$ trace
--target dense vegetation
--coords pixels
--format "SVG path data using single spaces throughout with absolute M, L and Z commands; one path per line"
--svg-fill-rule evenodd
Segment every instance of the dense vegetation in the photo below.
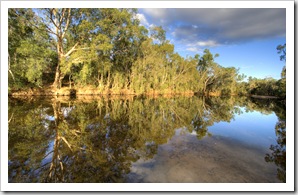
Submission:
M 257 95 L 276 96 L 284 99 L 286 95 L 286 67 L 281 71 L 281 79 L 266 78 L 262 79 L 250 77 L 244 82 L 245 75 L 239 75 L 239 70 L 233 67 L 224 67 L 215 62 L 217 55 L 205 49 L 203 54 L 184 58 L 174 51 L 174 46 L 166 38 L 164 29 L 160 26 L 154 26 L 148 29 L 140 25 L 136 9 L 8 9 L 8 23 L 9 54 L 8 58 L 9 90 L 15 92 L 19 90 L 46 89 L 57 91 L 67 88 L 85 92 L 100 94 L 161 94 L 196 93 L 202 95 L 219 95 L 223 96 L 240 95 Z M 235 115 L 243 112 L 238 108 L 246 106 L 246 112 L 257 110 L 266 113 L 275 113 L 279 119 L 275 129 L 278 137 L 277 144 L 270 146 L 271 153 L 265 156 L 266 162 L 273 162 L 279 166 L 278 178 L 285 183 L 286 130 L 285 101 L 271 100 L 255 100 L 247 101 L 246 97 L 211 98 L 199 97 L 153 98 L 140 98 L 134 99 L 107 99 L 101 97 L 86 104 L 76 101 L 66 103 L 58 99 L 53 99 L 46 103 L 21 101 L 11 98 L 9 104 L 9 152 L 9 182 L 85 182 L 90 179 L 94 182 L 122 182 L 131 164 L 141 158 L 152 158 L 157 151 L 158 145 L 166 143 L 175 133 L 175 129 L 183 127 L 190 132 L 195 130 L 198 140 L 211 135 L 208 128 L 217 122 L 223 121 L 230 122 Z M 286 61 L 286 44 L 276 47 L 282 61 Z
M 252 78 L 248 82 L 244 82 L 245 75 L 240 75 L 235 67 L 223 67 L 214 61 L 218 54 L 213 55 L 208 49 L 204 49 L 204 54 L 185 58 L 174 52 L 174 46 L 166 38 L 164 29 L 160 26 L 154 26 L 147 30 L 137 18 L 137 9 L 62 9 L 9 9 L 8 13 L 9 19 L 8 33 L 9 43 L 9 90 L 13 91 L 26 88 L 45 88 L 49 86 L 56 91 L 63 87 L 71 89 L 92 89 L 91 93 L 102 94 L 150 94 L 173 93 L 190 93 L 222 95 L 247 94 L 262 94 L 280 96 L 285 96 L 285 75 L 278 81 L 265 79 L 261 80 Z M 285 51 L 285 45 L 279 48 L 280 52 Z

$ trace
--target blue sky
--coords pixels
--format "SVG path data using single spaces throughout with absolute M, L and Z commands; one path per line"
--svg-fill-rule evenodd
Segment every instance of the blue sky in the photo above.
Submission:
M 167 39 L 171 41 L 175 46 L 175 51 L 184 57 L 198 54 L 202 55 L 205 48 L 208 48 L 213 54 L 218 53 L 219 57 L 214 61 L 225 67 L 233 66 L 240 69 L 240 73 L 250 76 L 261 78 L 271 77 L 279 79 L 282 68 L 286 63 L 279 60 L 279 56 L 276 49 L 277 45 L 286 43 L 286 9 L 281 9 L 275 8 L 271 9 L 267 8 L 239 8 L 235 9 L 213 8 L 188 8 L 184 9 L 180 8 L 176 9 L 169 8 L 159 9 L 155 8 L 153 9 L 145 8 L 139 10 L 138 17 L 143 25 L 149 28 L 154 25 L 161 26 L 166 30 Z

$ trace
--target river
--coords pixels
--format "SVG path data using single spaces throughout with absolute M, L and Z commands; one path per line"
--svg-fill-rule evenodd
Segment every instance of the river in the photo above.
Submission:
M 213 97 L 148 97 L 144 98 L 116 96 L 80 96 L 72 99 L 68 97 L 60 98 L 49 97 L 25 99 L 15 98 L 9 98 L 8 111 L 9 122 L 8 137 L 8 181 L 14 183 L 34 183 L 53 182 L 76 183 L 109 183 L 113 182 L 130 183 L 265 183 L 279 183 L 286 182 L 286 139 L 285 106 L 279 100 L 265 99 L 260 100 L 243 97 L 231 97 L 227 98 Z

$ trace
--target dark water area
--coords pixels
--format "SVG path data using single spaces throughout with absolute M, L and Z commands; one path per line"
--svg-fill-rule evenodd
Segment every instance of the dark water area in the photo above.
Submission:
M 75 99 L 63 98 L 39 98 L 22 100 L 9 97 L 8 112 L 9 123 L 8 136 L 8 179 L 10 183 L 37 183 L 52 182 L 75 183 L 170 183 L 174 182 L 183 183 L 281 183 L 286 182 L 286 107 L 281 101 L 269 99 L 251 99 L 244 97 L 214 98 L 198 97 L 172 97 L 144 98 L 114 96 L 110 97 L 79 97 Z

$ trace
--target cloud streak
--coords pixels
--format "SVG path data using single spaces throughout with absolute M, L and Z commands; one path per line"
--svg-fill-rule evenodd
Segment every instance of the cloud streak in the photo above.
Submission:
M 174 40 L 182 44 L 188 45 L 188 50 L 191 51 L 191 50 L 195 51 L 197 47 L 212 47 L 220 45 L 238 44 L 249 41 L 274 38 L 285 36 L 286 30 L 286 9 L 278 8 L 227 8 L 201 8 L 153 9 L 145 8 L 147 9 L 139 9 L 148 23 L 158 25 L 162 25 L 168 33 L 170 33 Z

